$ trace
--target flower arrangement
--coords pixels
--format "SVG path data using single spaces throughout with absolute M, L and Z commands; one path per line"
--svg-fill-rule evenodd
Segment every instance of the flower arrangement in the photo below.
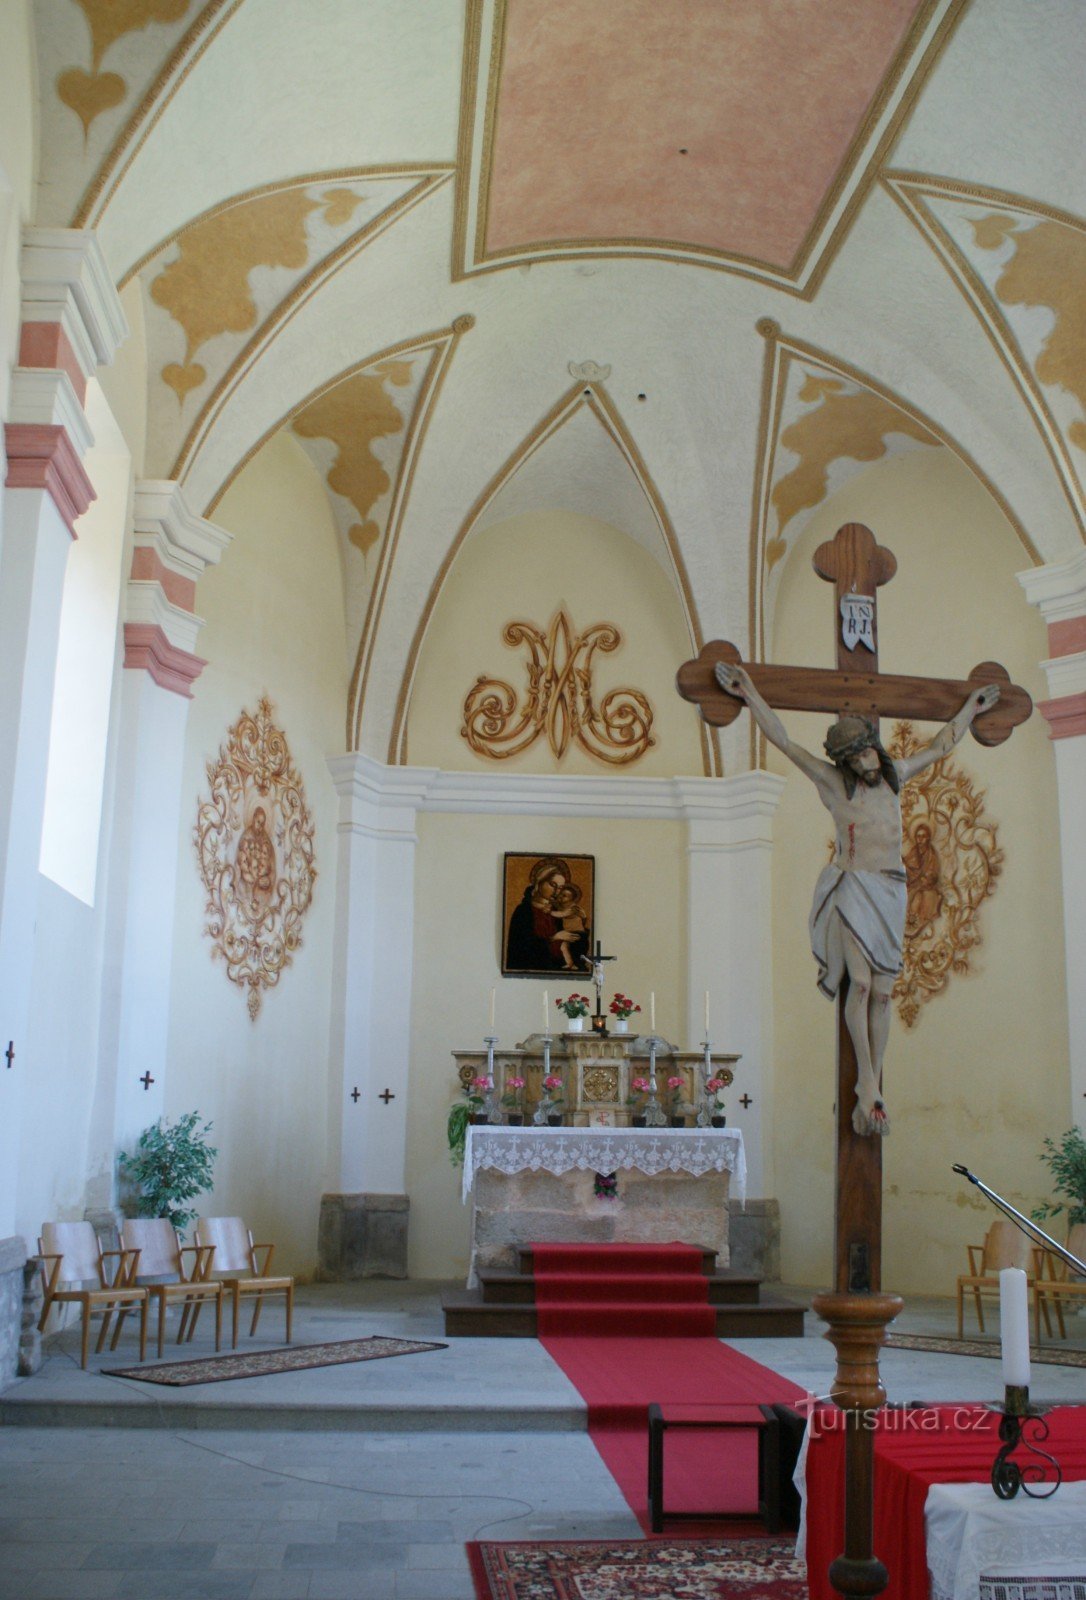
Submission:
M 505 1091 L 502 1096 L 501 1102 L 508 1110 L 517 1111 L 522 1110 L 523 1094 L 526 1080 L 518 1075 L 508 1075 L 505 1080 Z
M 706 1080 L 705 1087 L 706 1094 L 711 1097 L 717 1097 L 726 1089 L 727 1085 L 725 1079 L 721 1076 L 713 1076 Z
M 677 1074 L 667 1077 L 666 1084 L 667 1093 L 665 1097 L 669 1116 L 676 1117 L 683 1114 L 683 1105 L 682 1098 L 685 1087 L 685 1079 Z
M 588 996 L 571 993 L 568 997 L 556 999 L 555 1005 L 563 1011 L 570 1020 L 588 1015 L 591 1001 Z
M 543 1087 L 547 1101 L 552 1109 L 558 1109 L 563 1103 L 564 1080 L 560 1074 L 550 1074 L 543 1078 Z
M 646 1077 L 636 1077 L 631 1080 L 631 1092 L 627 1098 L 627 1105 L 634 1107 L 639 1107 L 643 1099 L 651 1090 L 650 1080 Z
M 629 997 L 617 992 L 612 998 L 609 1008 L 609 1012 L 620 1020 L 626 1020 L 634 1013 L 640 1013 L 641 1007 Z
M 490 1091 L 490 1079 L 484 1074 L 473 1076 L 461 1089 L 463 1098 L 457 1101 L 450 1107 L 447 1123 L 447 1136 L 450 1158 L 454 1166 L 463 1165 L 467 1128 L 473 1117 L 483 1110 L 486 1098 Z

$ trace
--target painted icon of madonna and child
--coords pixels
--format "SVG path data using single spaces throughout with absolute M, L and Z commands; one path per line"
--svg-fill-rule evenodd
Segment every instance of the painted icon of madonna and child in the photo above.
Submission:
M 594 915 L 594 856 L 559 856 L 507 852 L 504 857 L 503 938 L 502 973 L 514 976 L 546 976 L 556 973 L 584 973 L 591 970 L 592 927 Z

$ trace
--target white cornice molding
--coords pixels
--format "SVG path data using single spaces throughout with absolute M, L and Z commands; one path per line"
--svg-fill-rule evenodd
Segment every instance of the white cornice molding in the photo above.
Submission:
M 89 230 L 30 227 L 24 230 L 21 265 L 23 322 L 60 322 L 86 377 L 92 376 L 99 366 L 108 365 L 130 329 L 95 231 Z
M 690 822 L 704 838 L 703 848 L 737 847 L 750 842 L 769 842 L 772 819 L 785 779 L 765 772 L 748 772 L 729 778 L 642 778 L 613 775 L 567 775 L 496 772 L 452 772 L 434 768 L 385 765 L 361 753 L 328 758 L 328 767 L 341 802 L 341 826 L 361 825 L 383 833 L 382 819 L 403 828 L 405 816 L 419 811 L 472 814 L 648 819 Z
M 217 564 L 232 541 L 232 535 L 216 524 L 194 513 L 188 505 L 180 483 L 175 480 L 141 480 L 135 485 L 134 506 L 134 541 L 137 547 L 153 549 L 163 565 L 177 574 L 195 581 L 200 578 L 208 566 Z
M 1086 546 L 1063 561 L 1051 563 L 1018 574 L 1018 580 L 1022 586 L 1030 603 L 1039 608 L 1046 623 L 1054 623 L 1078 618 L 1086 614 Z
M 93 433 L 69 375 L 62 369 L 17 367 L 12 373 L 9 412 L 10 422 L 63 427 L 73 447 L 82 459 L 95 440 Z
M 194 653 L 199 634 L 205 620 L 175 605 L 168 599 L 157 581 L 131 580 L 127 584 L 125 606 L 125 622 L 147 624 L 160 628 L 170 644 L 183 651 Z
M 1044 660 L 1040 664 L 1047 677 L 1049 693 L 1053 700 L 1086 692 L 1086 651 Z

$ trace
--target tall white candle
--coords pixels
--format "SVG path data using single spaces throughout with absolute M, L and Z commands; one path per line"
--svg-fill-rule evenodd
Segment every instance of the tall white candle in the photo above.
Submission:
M 709 1038 L 710 1016 L 709 991 L 706 989 L 704 998 L 705 1022 L 705 1037 Z
M 549 1024 L 550 1020 L 549 1007 L 549 991 L 544 989 L 542 1001 L 544 1027 L 543 1030 L 544 1034 L 549 1033 Z
M 1028 1387 L 1030 1382 L 1029 1325 L 1026 1272 L 1019 1268 L 1006 1268 L 1000 1271 L 1000 1296 L 1002 1371 L 1004 1385 Z
M 495 1020 L 495 1004 L 496 992 L 493 988 L 490 993 L 489 1016 L 489 1023 L 488 1034 L 494 1036 Z
M 650 994 L 650 1033 L 655 1034 L 655 995 L 653 991 Z

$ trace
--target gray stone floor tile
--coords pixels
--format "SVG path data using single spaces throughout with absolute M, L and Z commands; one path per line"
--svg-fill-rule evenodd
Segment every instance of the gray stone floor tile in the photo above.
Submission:
M 130 1573 L 124 1574 L 117 1588 L 117 1600 L 249 1600 L 253 1580 L 251 1574 L 174 1572 L 157 1574 L 150 1586 L 146 1574 Z
M 395 1600 L 397 1574 L 391 1569 L 368 1569 L 352 1573 L 340 1572 L 323 1572 L 313 1574 L 309 1581 L 308 1600 Z
M 260 1541 L 250 1540 L 245 1542 L 223 1541 L 217 1545 L 212 1563 L 212 1570 L 246 1570 L 252 1572 L 281 1570 L 283 1563 L 283 1555 L 288 1542 L 285 1536 L 277 1540 Z
M 169 1572 L 200 1573 L 210 1569 L 216 1546 L 212 1543 L 180 1543 L 164 1547 L 142 1542 L 106 1543 L 93 1547 L 81 1564 L 84 1570 L 110 1570 L 160 1574 Z
M 56 1569 L 76 1569 L 82 1565 L 92 1545 L 87 1541 L 72 1543 L 50 1542 L 43 1538 L 32 1542 L 23 1541 L 5 1546 L 3 1550 L 3 1565 L 11 1571 L 24 1571 L 33 1570 L 43 1565 L 43 1552 L 47 1550 L 49 1567 Z
M 309 1600 L 310 1574 L 304 1571 L 293 1572 L 277 1571 L 273 1572 L 257 1573 L 254 1577 L 249 1600 Z
M 27 1575 L 27 1586 L 22 1592 L 22 1600 L 115 1600 L 123 1574 L 107 1571 L 54 1571 L 46 1569 Z
M 474 1600 L 475 1589 L 465 1563 L 464 1572 L 459 1575 L 447 1572 L 415 1572 L 397 1573 L 395 1583 L 395 1600 Z
M 363 1546 L 358 1544 L 344 1543 L 329 1545 L 289 1545 L 285 1548 L 283 1565 L 286 1570 L 339 1571 L 357 1571 L 370 1564 L 390 1569 L 406 1563 L 406 1546 L 392 1546 L 385 1542 L 380 1546 Z

